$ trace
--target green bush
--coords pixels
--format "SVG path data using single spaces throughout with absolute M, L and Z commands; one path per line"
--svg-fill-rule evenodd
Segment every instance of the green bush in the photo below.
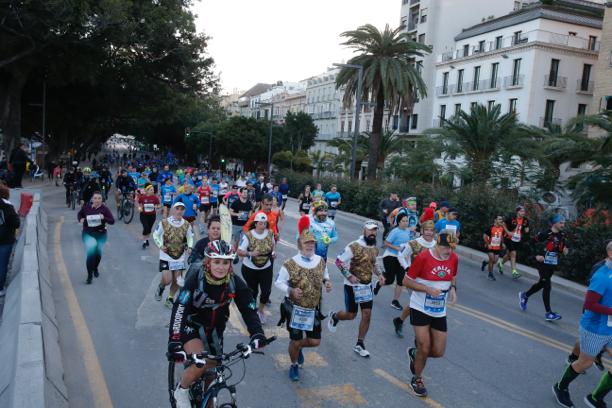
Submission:
M 317 180 L 309 174 L 281 170 L 276 178 L 287 177 L 290 185 L 290 196 L 297 198 L 307 184 L 314 186 L 315 182 L 320 182 L 324 191 L 328 191 L 331 185 L 336 184 L 342 196 L 341 210 L 375 219 L 380 219 L 379 202 L 393 192 L 397 192 L 402 197 L 417 196 L 419 212 L 432 201 L 449 201 L 459 212 L 459 220 L 462 225 L 461 244 L 478 250 L 483 250 L 482 236 L 484 231 L 493 221 L 496 215 L 506 216 L 513 213 L 517 204 L 525 205 L 531 226 L 528 238 L 547 228 L 550 213 L 542 212 L 541 207 L 522 198 L 513 190 L 496 189 L 481 185 L 469 185 L 455 191 L 447 187 L 428 184 L 410 184 L 400 181 L 354 182 L 346 179 L 322 178 Z M 600 221 L 588 226 L 578 226 L 572 223 L 567 224 L 567 244 L 570 249 L 570 256 L 562 258 L 559 269 L 562 276 L 584 283 L 593 264 L 605 256 L 605 243 L 612 238 L 612 228 Z M 537 246 L 530 240 L 524 246 L 519 255 L 519 262 L 535 267 L 535 257 Z

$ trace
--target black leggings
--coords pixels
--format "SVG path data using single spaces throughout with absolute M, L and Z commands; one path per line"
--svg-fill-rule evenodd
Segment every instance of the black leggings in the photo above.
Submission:
M 150 214 L 140 213 L 140 220 L 142 224 L 143 228 L 143 230 L 142 235 L 145 236 L 150 235 L 154 224 L 156 219 L 156 215 L 154 214 Z
M 543 288 L 542 296 L 545 309 L 547 313 L 551 313 L 550 301 L 551 283 L 551 279 L 554 273 L 554 267 L 550 265 L 542 264 L 538 265 L 538 267 L 540 279 L 526 292 L 526 296 L 529 297 L 534 294 Z
M 271 290 L 273 275 L 273 269 L 272 265 L 262 270 L 255 270 L 242 265 L 242 275 L 248 286 L 252 290 L 254 299 L 256 300 L 259 292 L 259 288 L 261 288 L 260 303 L 265 304 L 269 301 Z

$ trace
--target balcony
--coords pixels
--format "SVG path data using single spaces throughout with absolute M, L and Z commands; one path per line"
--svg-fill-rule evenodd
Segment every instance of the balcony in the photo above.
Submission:
M 562 119 L 560 118 L 547 118 L 541 117 L 539 123 L 540 127 L 545 128 L 551 126 L 561 126 L 562 124 Z
M 438 62 L 446 62 L 471 56 L 482 55 L 491 52 L 500 51 L 514 47 L 518 47 L 530 43 L 537 42 L 573 48 L 595 52 L 598 52 L 600 48 L 600 42 L 591 40 L 585 38 L 556 33 L 544 30 L 534 30 L 527 32 L 518 34 L 487 42 L 483 48 L 478 45 L 471 45 L 468 49 L 467 54 L 464 50 L 463 45 L 455 51 L 446 52 L 438 56 Z
M 577 82 L 577 86 L 576 91 L 578 94 L 593 95 L 594 86 L 594 82 L 592 81 L 578 80 Z
M 553 90 L 557 90 L 561 91 L 567 88 L 567 77 L 546 75 L 545 78 L 544 88 Z
M 450 93 L 450 88 L 447 84 L 446 86 L 440 86 L 436 88 L 436 95 L 439 97 L 445 97 L 450 96 L 451 92 Z
M 522 88 L 524 85 L 524 75 L 516 75 L 514 76 L 508 76 L 504 78 L 504 88 L 507 89 L 515 89 Z

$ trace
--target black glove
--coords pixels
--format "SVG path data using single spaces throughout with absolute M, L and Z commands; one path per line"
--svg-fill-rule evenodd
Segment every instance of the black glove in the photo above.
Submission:
M 267 344 L 265 335 L 258 333 L 251 336 L 249 344 L 250 344 L 253 349 L 258 349 L 263 348 Z
M 182 343 L 178 342 L 170 341 L 168 344 L 168 350 L 167 354 L 166 354 L 169 361 L 173 361 L 180 360 L 180 359 L 177 355 L 178 353 L 183 352 L 184 352 Z

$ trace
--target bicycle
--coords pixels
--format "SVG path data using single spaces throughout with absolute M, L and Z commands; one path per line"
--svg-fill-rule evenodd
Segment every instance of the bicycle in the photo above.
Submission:
M 135 211 L 134 204 L 133 193 L 122 192 L 122 198 L 120 203 L 119 212 L 119 219 L 123 219 L 124 224 L 129 224 L 132 220 L 134 216 Z
M 217 366 L 205 372 L 204 375 L 194 382 L 190 388 L 190 398 L 193 408 L 206 408 L 208 403 L 212 400 L 212 408 L 237 408 L 236 386 L 243 381 L 246 374 L 246 364 L 244 360 L 248 358 L 251 354 L 264 354 L 263 352 L 253 350 L 251 345 L 246 345 L 242 343 L 237 345 L 235 350 L 229 353 L 225 353 L 220 356 L 210 355 L 206 353 L 187 355 L 184 351 L 166 354 L 169 360 L 168 373 L 168 389 L 171 407 L 176 408 L 176 402 L 174 398 L 174 391 L 180 379 L 180 377 L 175 370 L 176 363 L 187 362 L 194 364 L 200 368 L 206 364 L 206 360 L 211 360 L 217 362 Z M 227 382 L 233 375 L 232 370 L 229 368 L 240 361 L 243 362 L 243 373 L 241 378 L 234 384 L 229 385 Z M 226 402 L 219 404 L 218 398 L 221 391 L 226 390 L 230 393 L 231 402 Z M 263 345 L 267 345 L 276 340 L 276 335 L 264 340 Z M 208 388 L 204 391 L 206 379 L 213 379 Z
M 73 210 L 75 210 L 76 206 L 76 202 L 78 201 L 78 193 L 74 185 L 69 185 L 70 190 L 68 196 L 67 207 Z

